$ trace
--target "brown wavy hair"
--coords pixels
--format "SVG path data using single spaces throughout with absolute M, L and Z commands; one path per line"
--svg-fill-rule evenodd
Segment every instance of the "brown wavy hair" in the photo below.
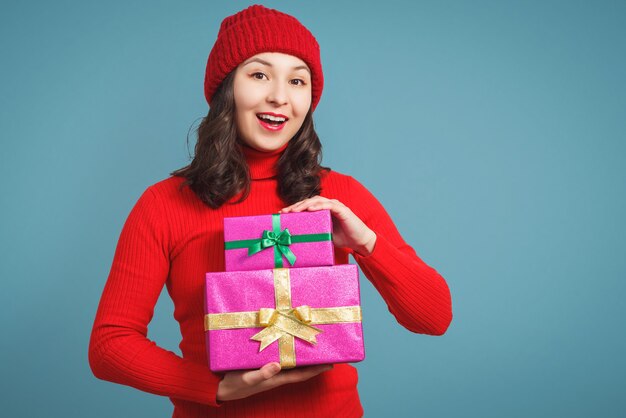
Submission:
M 194 151 L 194 156 L 190 164 L 170 174 L 186 178 L 182 186 L 188 185 L 204 203 L 213 208 L 218 208 L 241 192 L 241 196 L 235 203 L 243 202 L 248 196 L 250 191 L 250 175 L 247 163 L 238 139 L 235 117 L 234 84 L 234 70 L 222 82 L 213 96 L 211 108 L 198 127 L 197 132 L 198 139 Z M 311 111 L 309 110 L 300 129 L 289 142 L 287 147 L 277 162 L 277 193 L 286 204 L 292 204 L 301 200 L 321 194 L 320 177 L 322 171 L 330 171 L 330 168 L 320 166 L 323 148 L 315 130 Z

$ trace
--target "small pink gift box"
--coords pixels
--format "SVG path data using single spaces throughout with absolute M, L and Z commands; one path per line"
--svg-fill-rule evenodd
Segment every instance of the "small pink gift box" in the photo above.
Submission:
M 346 265 L 289 269 L 284 268 L 234 272 L 215 272 L 206 274 L 205 321 L 206 341 L 211 371 L 219 371 L 259 368 L 270 362 L 280 362 L 283 368 L 319 364 L 362 361 L 364 357 L 358 273 L 357 265 Z
M 319 266 L 330 266 L 334 264 L 334 249 L 332 241 L 332 224 L 330 211 L 326 210 L 317 211 L 255 216 L 235 217 L 224 217 L 225 262 L 225 271 L 258 270 L 276 268 L 306 267 Z

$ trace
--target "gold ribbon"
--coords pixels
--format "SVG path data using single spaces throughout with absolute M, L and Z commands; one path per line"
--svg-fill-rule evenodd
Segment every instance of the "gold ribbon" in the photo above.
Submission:
M 322 331 L 307 324 L 311 322 L 311 307 L 304 305 L 294 309 L 283 311 L 267 308 L 262 308 L 259 312 L 259 323 L 266 328 L 250 338 L 253 340 L 261 342 L 259 352 L 263 350 L 269 345 L 284 335 L 288 334 L 306 341 L 313 344 L 317 343 L 315 336 Z
M 278 340 L 280 363 L 282 368 L 291 368 L 296 366 L 295 351 L 295 337 L 299 338 L 312 344 L 316 344 L 316 335 L 323 331 L 311 325 L 361 322 L 361 306 L 334 307 L 328 308 L 311 308 L 306 305 L 293 308 L 291 304 L 291 291 L 289 269 L 279 268 L 273 270 L 276 308 L 262 308 L 258 311 L 211 314 L 205 314 L 205 331 L 259 327 L 265 328 L 250 338 L 261 343 L 259 352 L 274 342 Z

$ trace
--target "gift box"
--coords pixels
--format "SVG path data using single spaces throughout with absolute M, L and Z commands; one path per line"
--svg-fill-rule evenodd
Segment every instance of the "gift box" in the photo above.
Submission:
M 334 264 L 334 249 L 332 241 L 332 224 L 330 212 L 326 210 L 317 211 L 255 216 L 229 217 L 224 219 L 225 261 L 225 271 L 256 270 L 278 268 L 325 266 L 330 266 Z
M 206 339 L 210 369 L 216 371 L 259 368 L 270 362 L 279 362 L 283 368 L 319 364 L 360 361 L 364 359 L 364 350 L 362 330 L 358 270 L 356 265 L 336 265 L 338 266 L 288 269 L 284 268 L 233 272 L 206 273 L 205 322 Z

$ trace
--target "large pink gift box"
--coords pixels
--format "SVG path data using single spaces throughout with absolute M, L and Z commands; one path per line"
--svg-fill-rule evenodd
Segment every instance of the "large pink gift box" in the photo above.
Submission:
M 255 216 L 231 217 L 224 218 L 225 264 L 225 271 L 259 270 L 263 269 L 300 267 L 329 266 L 334 265 L 334 249 L 332 241 L 332 224 L 330 211 L 326 210 L 317 211 Z
M 364 356 L 358 272 L 357 265 L 347 265 L 288 269 L 284 268 L 234 272 L 214 272 L 206 274 L 205 321 L 206 341 L 210 370 L 217 371 L 258 368 L 270 362 L 280 362 L 283 368 L 288 368 L 307 365 L 362 361 Z

